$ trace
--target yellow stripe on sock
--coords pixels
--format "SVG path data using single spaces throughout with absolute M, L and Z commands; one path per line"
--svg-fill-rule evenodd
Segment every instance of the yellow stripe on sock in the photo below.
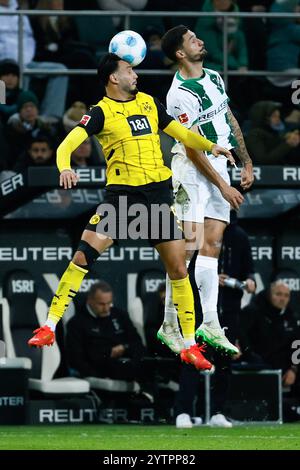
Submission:
M 54 323 L 57 324 L 62 317 L 64 313 L 69 305 L 71 299 L 75 297 L 85 276 L 89 271 L 71 262 L 64 273 L 60 281 L 56 292 L 52 300 L 48 316 L 48 320 L 50 320 Z

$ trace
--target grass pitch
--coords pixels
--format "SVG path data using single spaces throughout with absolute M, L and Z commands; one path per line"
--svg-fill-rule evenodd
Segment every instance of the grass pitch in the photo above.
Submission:
M 236 426 L 230 429 L 221 429 L 204 426 L 186 430 L 167 425 L 152 426 L 134 425 L 67 425 L 49 426 L 45 425 L 39 426 L 0 426 L 0 450 L 7 450 L 176 450 L 300 450 L 300 423 L 273 426 L 251 425 Z

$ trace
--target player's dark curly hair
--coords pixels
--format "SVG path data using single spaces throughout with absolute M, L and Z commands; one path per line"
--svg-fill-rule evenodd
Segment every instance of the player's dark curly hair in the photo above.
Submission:
M 118 62 L 121 60 L 116 54 L 112 53 L 106 53 L 102 58 L 98 66 L 97 73 L 98 77 L 104 86 L 106 86 L 107 85 L 109 80 L 109 76 L 117 70 L 118 66 Z
M 188 28 L 184 25 L 178 25 L 166 32 L 162 38 L 162 44 L 161 42 L 162 49 L 165 54 L 168 58 L 174 62 L 177 62 L 176 53 L 183 45 L 183 35 L 188 32 Z

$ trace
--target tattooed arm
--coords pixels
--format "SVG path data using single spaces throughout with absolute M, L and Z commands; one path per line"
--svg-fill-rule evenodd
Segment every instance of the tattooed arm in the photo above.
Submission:
M 243 164 L 243 168 L 241 172 L 241 186 L 244 190 L 250 188 L 254 181 L 252 161 L 250 157 L 246 148 L 243 136 L 239 125 L 237 121 L 229 107 L 228 106 L 227 112 L 231 128 L 235 138 L 237 142 L 237 146 L 234 148 L 236 154 L 242 163 Z

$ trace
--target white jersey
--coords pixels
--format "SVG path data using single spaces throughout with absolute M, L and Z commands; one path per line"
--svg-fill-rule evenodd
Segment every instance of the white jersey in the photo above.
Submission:
M 193 125 L 197 125 L 200 134 L 215 143 L 228 149 L 233 148 L 236 144 L 230 125 L 227 111 L 229 98 L 226 93 L 224 83 L 218 72 L 203 67 L 203 75 L 199 78 L 183 79 L 178 72 L 174 76 L 172 84 L 167 95 L 167 110 L 170 115 L 186 127 L 190 129 Z M 182 181 L 197 182 L 197 176 L 199 172 L 190 160 L 187 158 L 184 145 L 177 142 L 171 152 L 175 154 L 172 160 L 172 169 L 174 176 Z M 212 155 L 208 153 L 208 158 L 216 170 L 220 169 L 223 171 L 227 164 L 227 159 L 223 156 L 216 158 Z

